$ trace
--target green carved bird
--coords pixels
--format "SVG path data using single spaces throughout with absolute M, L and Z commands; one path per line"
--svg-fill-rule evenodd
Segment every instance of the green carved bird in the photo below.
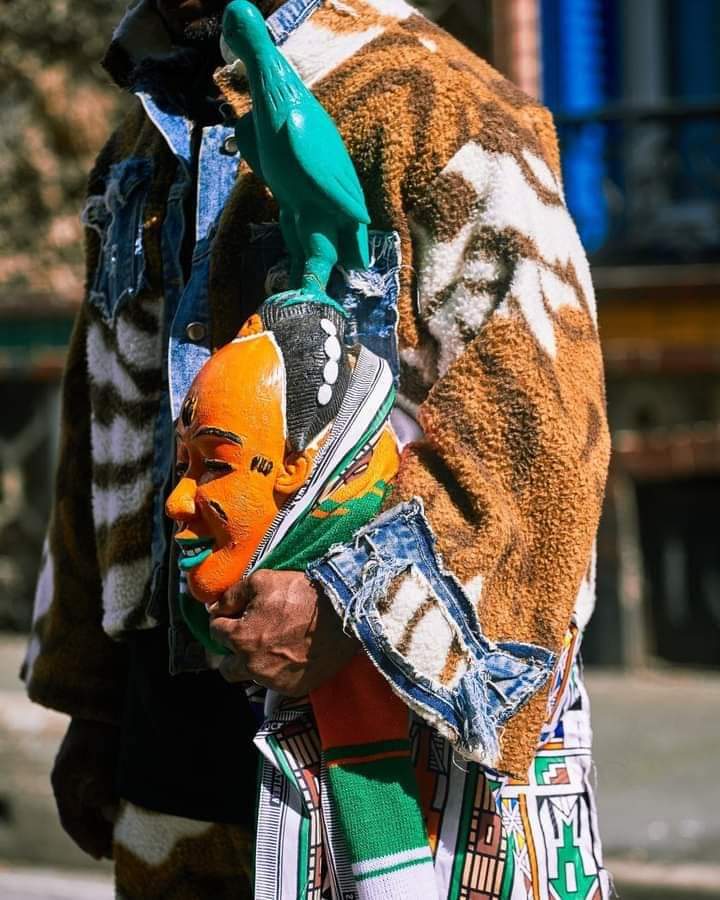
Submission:
M 279 205 L 281 231 L 291 259 L 290 287 L 328 300 L 325 291 L 334 266 L 338 264 L 347 269 L 366 269 L 369 264 L 368 226 L 370 219 L 361 185 L 346 147 L 332 118 L 311 92 L 272 41 L 261 13 L 247 0 L 233 0 L 226 8 L 223 20 L 223 39 L 230 49 L 245 65 L 253 106 L 253 111 L 236 122 L 236 137 L 239 149 L 250 166 L 272 191 Z

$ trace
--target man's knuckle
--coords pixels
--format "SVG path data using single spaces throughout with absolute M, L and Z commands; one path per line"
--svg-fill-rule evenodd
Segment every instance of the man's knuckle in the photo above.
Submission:
M 252 595 L 264 592 L 268 585 L 268 572 L 264 570 L 260 570 L 253 573 L 246 579 L 246 588 L 249 594 Z

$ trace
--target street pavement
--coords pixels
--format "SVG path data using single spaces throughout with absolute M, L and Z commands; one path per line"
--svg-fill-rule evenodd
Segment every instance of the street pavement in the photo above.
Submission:
M 110 874 L 102 877 L 82 871 L 74 871 L 66 869 L 40 869 L 0 863 L 0 899 L 5 900 L 112 900 L 114 893 Z
M 690 900 L 694 898 L 720 898 L 720 780 L 716 772 L 720 748 L 720 673 L 654 668 L 643 673 L 592 671 L 586 674 L 592 702 L 600 820 L 607 862 L 623 900 Z M 67 720 L 61 715 L 35 707 L 26 700 L 17 677 L 25 640 L 0 634 L 0 899 L 8 900 L 105 900 L 112 897 L 110 866 L 85 857 L 63 833 L 57 821 L 47 776 Z

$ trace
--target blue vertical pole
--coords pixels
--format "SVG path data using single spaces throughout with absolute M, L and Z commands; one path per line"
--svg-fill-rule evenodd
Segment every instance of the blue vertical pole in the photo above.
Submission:
M 605 56 L 603 14 L 604 0 L 542 0 L 543 80 L 545 102 L 554 113 L 581 114 L 602 106 L 605 101 Z M 606 129 L 600 123 L 562 129 L 564 180 L 568 204 L 574 216 L 586 248 L 591 252 L 600 248 L 608 237 L 609 217 L 603 188 L 606 166 Z

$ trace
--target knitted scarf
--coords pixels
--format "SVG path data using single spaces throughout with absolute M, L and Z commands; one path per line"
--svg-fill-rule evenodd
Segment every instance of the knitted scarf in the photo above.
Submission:
M 326 763 L 332 799 L 345 840 L 360 900 L 388 900 L 415 896 L 430 900 L 437 896 L 432 855 L 410 754 L 407 709 L 372 664 L 366 654 L 361 651 L 339 674 L 309 695 Z M 336 543 L 350 541 L 357 530 L 378 515 L 399 463 L 395 436 L 386 422 L 395 392 L 388 390 L 388 402 L 383 402 L 353 450 L 334 471 L 327 487 L 267 555 L 260 557 L 255 567 L 301 571 Z M 213 652 L 228 653 L 209 638 L 207 614 L 203 606 L 187 597 L 181 605 L 192 632 Z

